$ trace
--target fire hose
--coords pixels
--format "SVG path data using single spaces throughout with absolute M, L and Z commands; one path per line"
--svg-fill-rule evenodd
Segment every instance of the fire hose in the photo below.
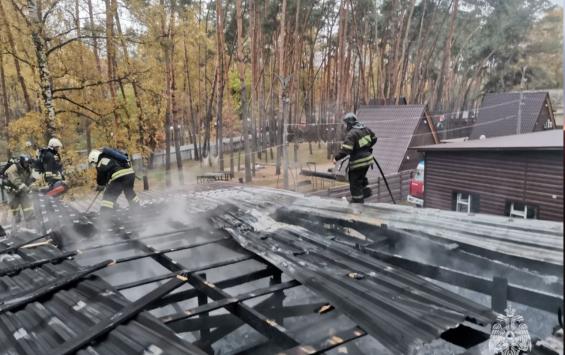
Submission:
M 375 163 L 384 181 L 385 185 L 393 203 L 394 204 L 396 204 L 396 202 L 392 193 L 385 175 L 380 165 L 374 156 L 373 155 L 373 160 Z M 349 157 L 346 158 L 341 161 L 341 162 L 338 170 L 341 171 L 341 169 L 344 163 L 348 160 L 349 160 Z

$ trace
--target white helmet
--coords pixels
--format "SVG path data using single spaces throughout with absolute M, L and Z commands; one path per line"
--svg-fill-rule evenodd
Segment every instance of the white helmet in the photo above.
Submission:
M 48 143 L 48 148 L 50 148 L 57 149 L 62 147 L 63 146 L 60 140 L 56 138 L 51 138 Z
M 100 156 L 102 153 L 101 151 L 97 149 L 93 149 L 89 154 L 88 159 L 89 164 L 97 164 Z

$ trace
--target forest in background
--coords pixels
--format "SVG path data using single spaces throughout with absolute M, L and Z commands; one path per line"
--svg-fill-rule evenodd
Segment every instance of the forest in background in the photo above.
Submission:
M 563 9 L 544 0 L 88 0 L 0 0 L 0 111 L 4 153 L 28 151 L 44 145 L 51 136 L 63 140 L 66 158 L 73 162 L 85 161 L 84 152 L 94 147 L 113 146 L 144 157 L 144 168 L 150 168 L 153 151 L 166 150 L 166 172 L 171 170 L 169 151 L 180 157 L 180 144 L 192 144 L 196 158 L 233 173 L 233 156 L 227 157 L 217 140 L 224 138 L 243 137 L 245 150 L 245 181 L 252 181 L 255 158 L 267 154 L 280 172 L 286 140 L 339 141 L 342 115 L 362 105 L 383 100 L 394 103 L 405 97 L 408 103 L 427 104 L 432 113 L 461 112 L 477 107 L 485 93 L 527 89 L 562 88 Z M 182 170 L 182 159 L 176 159 L 177 169 Z

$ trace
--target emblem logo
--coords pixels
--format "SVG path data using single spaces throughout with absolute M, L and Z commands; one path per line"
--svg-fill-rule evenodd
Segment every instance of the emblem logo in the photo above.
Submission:
M 489 348 L 492 355 L 518 355 L 522 352 L 527 352 L 531 350 L 531 339 L 526 325 L 522 316 L 516 314 L 514 309 L 510 306 L 508 306 L 505 311 L 506 315 L 498 315 L 497 320 L 492 324 L 491 335 L 489 342 Z

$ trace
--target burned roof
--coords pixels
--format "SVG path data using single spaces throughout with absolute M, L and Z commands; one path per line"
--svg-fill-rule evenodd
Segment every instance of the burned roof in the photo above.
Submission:
M 47 241 L 36 244 L 19 247 L 11 253 L 6 252 L 10 247 L 6 242 L 0 243 L 0 340 L 2 346 L 1 354 L 24 354 L 28 355 L 45 354 L 111 354 L 115 355 L 144 354 L 204 354 L 201 350 L 175 336 L 173 332 L 148 313 L 129 313 L 133 305 L 115 289 L 98 277 L 90 274 L 109 264 L 108 261 L 86 268 L 69 259 L 77 253 L 62 252 Z
M 437 135 L 433 126 L 429 121 L 430 119 L 425 105 L 399 105 L 397 106 L 390 105 L 386 106 L 364 106 L 360 108 L 357 113 L 358 119 L 375 132 L 378 139 L 373 151 L 383 170 L 386 175 L 396 173 L 400 170 L 408 150 L 412 143 L 417 129 L 422 121 L 426 121 L 426 125 L 430 130 L 426 133 L 433 137 L 433 141 L 438 142 Z
M 521 108 L 521 124 L 520 133 L 527 133 L 542 130 L 544 122 L 536 124 L 541 115 L 546 104 L 548 117 L 552 122 L 554 128 L 555 122 L 551 108 L 548 92 L 525 92 L 522 94 L 518 92 L 508 92 L 504 93 L 490 93 L 485 96 L 480 107 L 477 120 L 470 136 L 471 139 L 476 139 L 485 134 L 487 138 L 500 136 L 513 135 L 517 133 L 518 118 L 520 110 L 520 99 L 523 94 L 523 104 Z
M 417 147 L 418 150 L 425 151 L 470 151 L 468 150 L 511 151 L 552 150 L 559 151 L 563 151 L 563 131 L 559 130 L 548 130 L 544 131 L 523 134 L 489 138 L 483 139 L 476 139 L 467 141 Z
M 522 221 L 516 227 L 498 231 L 499 220 L 480 219 L 474 226 L 483 225 L 479 236 L 470 236 L 456 230 L 458 223 L 451 223 L 452 231 L 440 235 L 428 225 L 425 230 L 448 243 L 425 242 L 426 234 L 414 236 L 394 227 L 410 221 L 410 212 L 385 207 L 367 206 L 354 209 L 345 202 L 304 196 L 286 191 L 227 184 L 187 186 L 175 191 L 142 193 L 143 207 L 133 214 L 126 209 L 116 211 L 113 222 L 106 225 L 97 215 L 85 216 L 78 213 L 88 202 L 69 204 L 42 196 L 36 205 L 53 213 L 41 214 L 41 231 L 48 239 L 56 227 L 59 231 L 64 250 L 58 250 L 48 241 L 29 235 L 0 245 L 0 255 L 10 255 L 0 266 L 0 273 L 7 269 L 0 285 L 19 285 L 34 277 L 36 284 L 21 290 L 7 290 L 0 296 L 0 342 L 8 341 L 10 354 L 33 354 L 33 347 L 44 342 L 51 353 L 108 354 L 192 354 L 196 353 L 301 354 L 322 353 L 336 347 L 338 353 L 404 353 L 436 345 L 468 348 L 488 339 L 488 323 L 495 317 L 488 307 L 447 289 L 429 279 L 452 282 L 464 288 L 467 281 L 480 292 L 491 294 L 490 272 L 508 275 L 508 300 L 530 304 L 551 311 L 563 301 L 554 291 L 562 288 L 562 283 L 530 276 L 523 286 L 514 284 L 526 275 L 505 258 L 509 265 L 497 262 L 507 249 L 494 251 L 486 257 L 472 253 L 491 244 L 474 242 L 494 230 L 493 240 L 524 234 Z M 437 267 L 421 260 L 407 260 L 404 251 L 408 244 L 435 254 L 434 261 L 444 260 L 453 264 Z M 539 250 L 559 239 L 555 224 L 542 223 L 537 227 L 535 241 L 539 241 Z M 93 236 L 88 228 L 76 228 L 84 216 L 99 229 Z M 530 242 L 519 244 L 524 248 L 532 248 Z M 419 224 L 431 218 L 421 215 Z M 497 245 L 513 245 L 510 239 Z M 458 248 L 452 246 L 453 238 L 457 238 Z M 550 265 L 544 260 L 543 271 Z M 473 225 L 467 221 L 463 230 Z M 463 267 L 463 273 L 452 267 Z

